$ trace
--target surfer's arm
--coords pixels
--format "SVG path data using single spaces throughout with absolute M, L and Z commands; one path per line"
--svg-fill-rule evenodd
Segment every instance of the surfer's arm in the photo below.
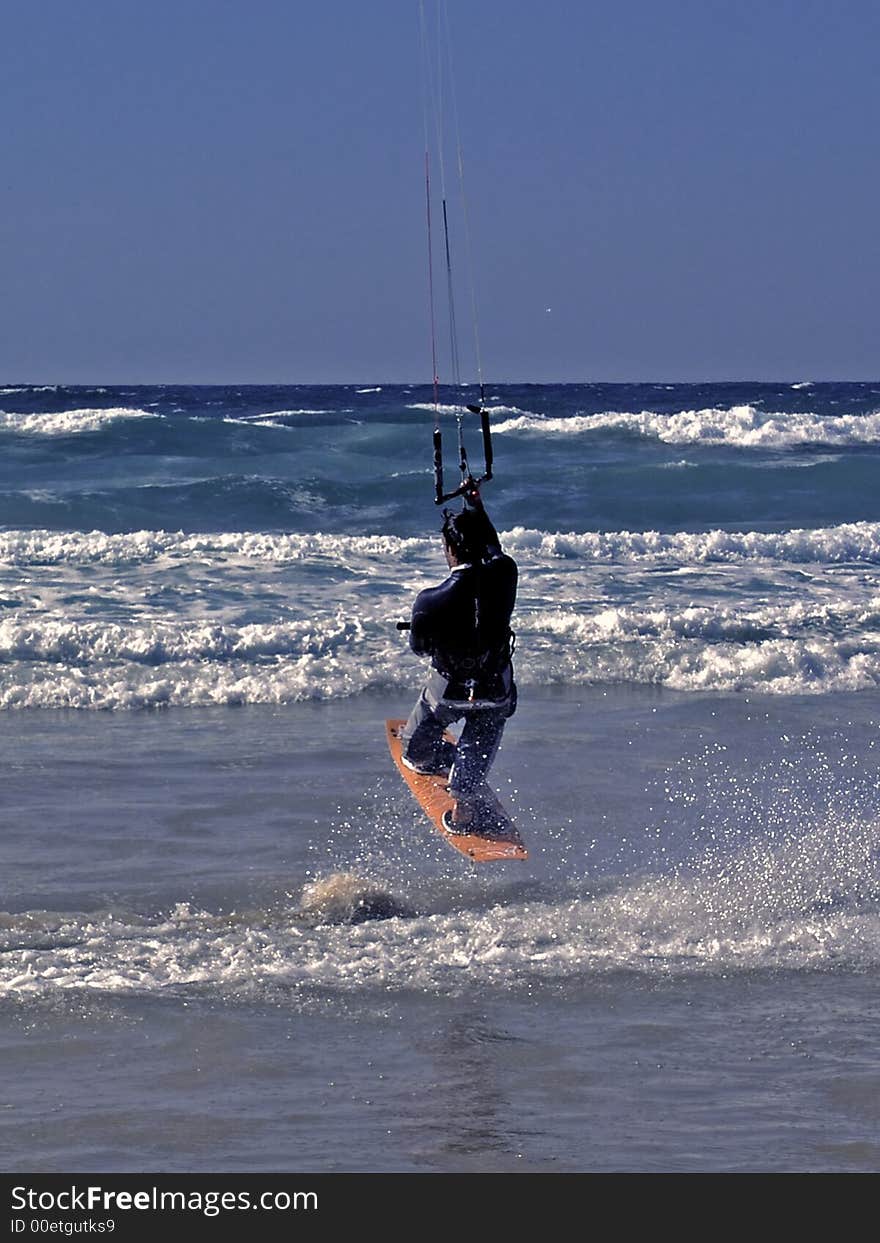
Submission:
M 433 643 L 428 635 L 419 630 L 415 625 L 411 625 L 409 639 L 411 650 L 415 653 L 421 655 L 430 655 L 433 651 Z
M 487 555 L 489 559 L 500 556 L 504 553 L 503 552 L 498 534 L 487 514 L 483 511 L 486 531 L 485 544 Z
M 469 508 L 479 515 L 483 526 L 483 540 L 486 551 L 487 560 L 502 555 L 502 550 L 498 534 L 486 511 L 478 487 L 475 482 L 465 495 L 465 499 Z
M 421 655 L 430 655 L 434 649 L 434 641 L 433 628 L 431 624 L 431 612 L 424 597 L 426 593 L 422 592 L 417 596 L 413 605 L 409 637 L 409 642 L 412 652 Z

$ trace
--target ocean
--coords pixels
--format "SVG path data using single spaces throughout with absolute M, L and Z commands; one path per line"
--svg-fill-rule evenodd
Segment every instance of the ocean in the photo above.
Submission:
M 880 1167 L 880 1057 L 876 1042 L 880 956 L 880 486 L 880 383 L 487 385 L 496 467 L 483 500 L 520 572 L 515 663 L 520 698 L 491 776 L 530 848 L 529 861 L 475 867 L 447 847 L 420 813 L 386 752 L 384 719 L 409 713 L 426 670 L 397 629 L 418 590 L 446 576 L 432 487 L 432 387 L 382 384 L 269 387 L 0 385 L 0 691 L 4 824 L 0 894 L 0 1050 L 4 1067 L 0 1168 L 9 1172 L 868 1172 Z M 443 389 L 440 401 L 448 484 L 456 481 L 456 413 L 474 394 Z M 481 466 L 480 431 L 469 413 L 462 422 L 472 465 Z

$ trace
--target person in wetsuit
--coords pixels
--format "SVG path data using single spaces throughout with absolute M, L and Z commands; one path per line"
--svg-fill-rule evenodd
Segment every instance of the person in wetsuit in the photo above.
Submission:
M 515 712 L 517 695 L 511 658 L 513 643 L 510 621 L 516 597 L 518 573 L 515 561 L 501 550 L 499 539 L 474 487 L 462 512 L 445 514 L 442 536 L 450 574 L 441 585 L 420 591 L 413 605 L 409 639 L 413 652 L 431 657 L 432 671 L 402 732 L 404 766 L 419 773 L 449 774 L 449 789 L 456 801 L 445 827 L 467 833 L 473 825 L 481 787 L 497 753 L 506 721 Z M 448 724 L 465 718 L 457 748 L 444 741 L 443 734 Z

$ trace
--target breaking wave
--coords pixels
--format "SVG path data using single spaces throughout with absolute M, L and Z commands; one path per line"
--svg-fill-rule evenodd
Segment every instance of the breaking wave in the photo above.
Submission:
M 0 601 L 0 708 L 121 708 L 335 700 L 376 690 L 410 693 L 424 669 L 394 625 L 407 614 L 415 592 L 438 578 L 436 538 L 244 532 L 196 534 L 147 530 L 126 534 L 16 530 L 0 533 L 0 560 L 6 567 Z M 880 687 L 880 602 L 875 577 L 880 555 L 880 523 L 851 523 L 822 529 L 779 532 L 551 532 L 512 527 L 502 538 L 521 566 L 522 582 L 514 624 L 517 634 L 516 668 L 520 685 L 651 684 L 681 690 L 809 695 Z
M 436 537 L 405 537 L 379 534 L 358 536 L 317 533 L 228 532 L 204 533 L 146 530 L 124 533 L 36 530 L 0 530 L 0 561 L 18 565 L 86 564 L 129 565 L 151 562 L 161 558 L 214 557 L 283 564 L 321 558 L 348 563 L 353 557 L 383 559 L 412 559 L 436 553 Z M 504 545 L 514 556 L 607 563 L 627 561 L 692 564 L 767 560 L 783 562 L 880 562 L 880 522 L 853 522 L 823 528 L 794 530 L 772 533 L 749 531 L 661 532 L 655 531 L 551 532 L 517 526 L 501 532 Z
M 549 436 L 567 436 L 609 431 L 630 434 L 675 445 L 722 445 L 742 448 L 781 449 L 810 445 L 839 447 L 880 444 L 880 412 L 855 415 L 822 415 L 810 413 L 782 413 L 764 412 L 749 404 L 727 409 L 711 408 L 667 414 L 644 411 L 637 413 L 612 412 L 564 417 L 546 417 L 534 414 L 523 414 L 495 425 L 493 430 L 499 433 L 528 433 Z
M 308 700 L 336 700 L 375 690 L 409 693 L 418 684 L 424 670 L 393 629 L 381 606 L 363 608 L 352 602 L 326 617 L 246 624 L 206 619 L 69 620 L 56 616 L 11 615 L 0 623 L 0 707 L 125 708 L 230 704 L 280 704 Z M 827 604 L 816 599 L 801 603 L 745 609 L 717 605 L 648 607 L 562 607 L 543 602 L 522 608 L 518 618 L 516 668 L 520 685 L 565 685 L 652 684 L 682 691 L 748 691 L 772 694 L 815 694 L 880 687 L 880 596 L 867 601 Z
M 135 408 L 120 407 L 105 409 L 76 409 L 59 412 L 21 413 L 0 412 L 0 430 L 39 436 L 66 436 L 98 431 L 109 424 L 127 420 L 160 418 L 157 413 Z

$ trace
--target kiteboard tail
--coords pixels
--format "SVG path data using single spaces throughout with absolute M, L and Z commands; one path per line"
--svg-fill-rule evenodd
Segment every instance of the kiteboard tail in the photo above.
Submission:
M 527 859 L 528 852 L 516 826 L 493 791 L 484 785 L 473 800 L 473 817 L 468 832 L 457 831 L 451 820 L 455 799 L 448 789 L 447 775 L 418 773 L 406 767 L 402 759 L 403 747 L 401 735 L 405 719 L 386 720 L 386 736 L 393 760 L 420 806 L 436 830 L 451 847 L 474 862 L 491 862 Z M 455 745 L 455 738 L 449 732 L 444 736 L 450 744 Z

